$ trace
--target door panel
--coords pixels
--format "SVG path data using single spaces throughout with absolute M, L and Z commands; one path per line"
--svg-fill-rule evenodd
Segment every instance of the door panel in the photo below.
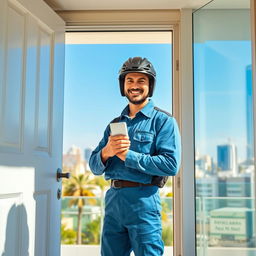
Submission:
M 51 131 L 51 124 L 52 112 L 51 105 L 53 95 L 52 94 L 52 74 L 51 72 L 52 68 L 51 55 L 53 49 L 52 44 L 53 33 L 50 31 L 45 31 L 39 26 L 38 37 L 39 35 L 37 49 L 38 47 L 38 81 L 36 91 L 36 102 L 35 125 L 36 136 L 35 139 L 35 150 L 40 151 L 44 151 L 50 153 Z
M 1 178 L 0 211 L 1 220 L 0 223 L 0 251 L 1 255 L 20 256 L 35 255 L 33 246 L 34 242 L 34 231 L 35 201 L 33 200 L 34 178 L 35 171 L 33 167 L 1 166 L 1 172 L 2 180 Z M 20 178 L 19 182 L 15 182 L 9 179 L 15 179 L 15 177 Z
M 35 251 L 35 255 L 41 256 L 46 255 L 48 255 L 48 246 L 47 246 L 50 242 L 48 237 L 49 231 L 49 223 L 48 218 L 50 217 L 49 214 L 49 203 L 50 194 L 46 191 L 41 191 L 36 193 L 35 192 L 36 208 L 36 232 Z M 41 225 L 41 222 L 45 224 L 47 225 Z
M 11 4 L 7 4 L 6 9 L 7 17 L 7 24 L 8 24 L 2 34 L 5 39 L 3 48 L 4 56 L 4 63 L 2 71 L 2 94 L 1 115 L 0 119 L 2 124 L 0 131 L 0 145 L 3 150 L 22 151 L 23 128 L 24 112 L 24 92 L 23 65 L 25 57 L 25 26 L 26 14 L 21 10 Z
M 42 0 L 0 0 L 0 127 L 0 173 L 1 177 L 0 186 L 0 255 L 47 255 L 58 256 L 60 249 L 60 202 L 57 198 L 57 192 L 61 187 L 61 183 L 56 181 L 56 174 L 57 168 L 61 167 L 62 159 L 63 93 L 64 59 L 64 23 Z

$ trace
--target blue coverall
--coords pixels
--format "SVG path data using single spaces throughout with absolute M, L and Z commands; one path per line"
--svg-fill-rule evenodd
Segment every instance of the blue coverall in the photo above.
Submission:
M 120 122 L 126 122 L 131 145 L 124 162 L 116 156 L 108 159 L 104 166 L 101 159 L 101 150 L 107 144 L 110 133 L 109 124 L 104 132 L 104 136 L 97 147 L 92 153 L 89 162 L 90 168 L 95 175 L 102 175 L 104 172 L 106 180 L 112 179 L 133 181 L 147 184 L 151 183 L 152 176 L 173 176 L 177 174 L 180 164 L 181 147 L 179 130 L 175 119 L 165 112 L 155 108 L 152 100 L 150 100 L 145 107 L 140 110 L 132 120 L 129 116 L 129 105 L 122 112 L 120 118 Z M 136 256 L 157 256 L 162 255 L 164 246 L 161 236 L 162 231 L 161 224 L 161 207 L 159 194 L 157 186 L 137 186 L 139 187 L 116 188 L 111 188 L 107 191 L 105 199 L 105 213 L 102 237 L 101 256 L 128 256 L 133 249 Z

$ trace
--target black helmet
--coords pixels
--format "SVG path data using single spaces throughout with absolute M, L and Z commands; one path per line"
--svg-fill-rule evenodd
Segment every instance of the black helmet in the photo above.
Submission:
M 122 66 L 122 67 L 119 72 L 119 79 L 120 91 L 122 96 L 125 96 L 124 89 L 124 79 L 126 74 L 131 73 L 143 73 L 149 76 L 149 96 L 150 98 L 153 94 L 156 78 L 156 73 L 154 68 L 152 64 L 146 58 L 136 57 L 132 57 L 134 58 L 129 58 Z

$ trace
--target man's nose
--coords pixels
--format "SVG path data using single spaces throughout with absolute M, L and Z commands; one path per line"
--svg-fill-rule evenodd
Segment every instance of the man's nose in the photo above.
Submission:
M 134 82 L 134 85 L 132 85 L 138 88 L 140 87 L 140 83 L 138 82 Z

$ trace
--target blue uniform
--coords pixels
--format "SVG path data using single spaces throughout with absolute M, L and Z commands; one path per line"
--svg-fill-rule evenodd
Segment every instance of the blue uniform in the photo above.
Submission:
M 110 133 L 109 124 L 104 133 L 104 135 L 97 148 L 93 151 L 89 161 L 90 168 L 95 175 L 105 175 L 105 179 L 110 179 L 125 180 L 143 183 L 150 184 L 153 176 L 173 176 L 177 174 L 180 165 L 181 151 L 181 147 L 179 130 L 176 122 L 174 118 L 155 107 L 151 99 L 144 108 L 139 111 L 133 119 L 129 118 L 129 105 L 123 110 L 119 119 L 120 122 L 126 122 L 131 145 L 124 162 L 116 156 L 108 159 L 104 166 L 101 159 L 101 150 L 107 144 Z M 136 256 L 158 256 L 163 254 L 163 243 L 161 237 L 161 218 L 160 214 L 161 208 L 160 200 L 157 186 L 138 186 L 140 187 L 118 188 L 111 188 L 107 191 L 105 199 L 105 214 L 103 231 L 102 236 L 102 247 L 101 252 L 103 256 L 124 256 L 129 255 L 132 249 Z

